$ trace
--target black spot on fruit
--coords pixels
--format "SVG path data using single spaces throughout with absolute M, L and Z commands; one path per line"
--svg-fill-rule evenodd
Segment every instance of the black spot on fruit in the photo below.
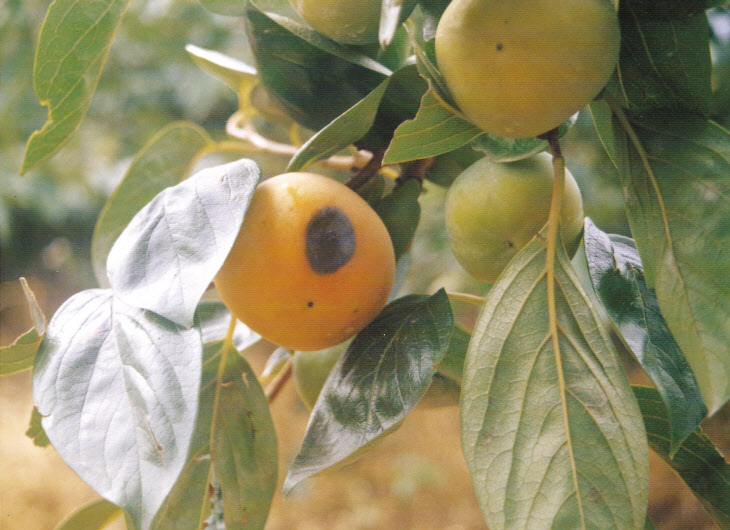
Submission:
M 354 253 L 356 245 L 354 229 L 348 217 L 339 208 L 325 207 L 318 211 L 309 222 L 306 229 L 306 243 L 305 248 L 307 259 L 313 271 L 318 274 L 325 274 L 334 273 L 351 259 Z
M 501 51 L 503 49 L 503 45 L 502 43 L 498 43 L 496 46 L 496 50 L 499 51 Z

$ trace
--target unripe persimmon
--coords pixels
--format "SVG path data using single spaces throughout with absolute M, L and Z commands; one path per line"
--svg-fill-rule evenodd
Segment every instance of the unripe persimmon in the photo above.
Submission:
M 238 319 L 265 338 L 281 346 L 295 350 L 318 350 L 340 343 L 358 332 L 378 314 L 388 299 L 394 280 L 395 261 L 393 247 L 386 228 L 378 216 L 364 200 L 348 187 L 330 178 L 311 173 L 287 173 L 264 181 L 255 191 L 236 240 L 224 264 L 216 276 L 215 284 L 222 300 Z
M 302 18 L 318 32 L 341 44 L 354 44 L 358 45 L 376 43 L 378 39 L 381 10 L 381 0 L 291 0 L 292 5 Z
M 452 98 L 468 120 L 487 132 L 504 137 L 519 138 L 540 135 L 558 126 L 577 112 L 599 94 L 614 71 L 619 55 L 620 33 L 617 15 L 609 0 L 453 0 L 442 15 L 437 28 L 435 43 L 437 62 Z
M 508 163 L 495 163 L 486 158 L 477 161 L 460 174 L 449 189 L 445 207 L 445 221 L 450 244 L 459 263 L 474 277 L 492 284 L 510 261 L 546 224 L 550 209 L 554 177 L 551 156 L 545 152 L 527 159 Z M 566 170 L 560 221 L 562 241 L 568 252 L 572 255 L 578 247 L 584 219 L 581 194 L 573 176 Z

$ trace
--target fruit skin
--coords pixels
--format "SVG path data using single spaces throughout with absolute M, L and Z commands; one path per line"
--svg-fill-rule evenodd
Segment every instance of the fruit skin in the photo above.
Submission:
M 547 222 L 552 195 L 553 179 L 552 157 L 544 152 L 530 158 L 514 162 L 498 164 L 484 158 L 467 168 L 454 182 L 448 192 L 445 207 L 445 221 L 450 244 L 459 263 L 474 277 L 492 284 L 512 258 L 538 233 Z M 574 254 L 578 246 L 583 225 L 583 212 L 581 194 L 573 177 L 566 169 L 566 174 L 560 226 L 563 243 L 570 255 Z
M 436 55 L 439 68 L 454 101 L 469 121 L 487 132 L 504 137 L 517 138 L 536 136 L 557 127 L 597 96 L 612 75 L 618 59 L 620 44 L 620 30 L 616 12 L 608 0 L 454 0 L 448 5 L 439 22 L 435 38 Z
M 267 180 L 260 184 L 254 194 L 233 247 L 215 279 L 215 284 L 222 300 L 237 318 L 269 341 L 289 349 L 308 351 L 322 349 L 339 343 L 354 335 L 374 318 L 386 303 L 394 281 L 395 261 L 392 243 L 384 224 L 367 203 L 348 187 L 332 179 L 312 173 L 287 173 Z
M 291 0 L 292 5 L 302 18 L 318 32 L 341 44 L 351 44 L 358 45 L 376 43 L 378 39 L 381 9 L 381 0 Z

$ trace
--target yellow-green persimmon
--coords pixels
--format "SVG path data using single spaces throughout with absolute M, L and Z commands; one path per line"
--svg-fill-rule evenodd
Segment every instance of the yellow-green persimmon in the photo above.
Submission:
M 395 261 L 392 244 L 386 228 L 378 216 L 362 198 L 345 185 L 327 177 L 311 173 L 286 173 L 262 182 L 255 191 L 236 240 L 224 264 L 216 276 L 215 284 L 222 300 L 238 319 L 265 338 L 278 345 L 294 350 L 312 351 L 330 347 L 352 337 L 375 317 L 387 301 L 394 281 Z
M 452 98 L 468 120 L 487 132 L 504 137 L 517 138 L 535 136 L 553 129 L 572 116 L 600 93 L 614 71 L 619 55 L 620 33 L 617 15 L 609 0 L 453 0 L 442 15 L 437 28 L 435 43 L 437 62 Z
M 378 39 L 381 10 L 381 0 L 291 0 L 292 5 L 302 18 L 318 32 L 341 44 L 353 44 L 358 45 L 376 43 Z
M 550 209 L 554 177 L 551 155 L 541 153 L 527 159 L 506 163 L 496 163 L 484 158 L 471 165 L 455 180 L 448 191 L 445 208 L 445 219 L 449 242 L 458 261 L 473 277 L 492 284 L 510 261 L 546 224 Z M 562 242 L 570 254 L 574 254 L 579 244 L 584 218 L 580 191 L 572 175 L 566 170 L 563 199 L 560 219 Z

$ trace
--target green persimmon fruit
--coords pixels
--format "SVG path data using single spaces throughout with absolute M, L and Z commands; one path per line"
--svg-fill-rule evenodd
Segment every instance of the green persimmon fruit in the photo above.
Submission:
M 256 189 L 233 247 L 215 278 L 215 285 L 224 303 L 238 319 L 265 338 L 276 344 L 292 350 L 318 350 L 338 344 L 356 334 L 378 314 L 388 299 L 394 282 L 395 262 L 393 247 L 387 229 L 377 214 L 359 195 L 343 184 L 325 176 L 311 173 L 287 173 L 263 181 Z
M 295 351 L 293 358 L 292 371 L 298 394 L 306 406 L 311 410 L 314 406 L 328 376 L 337 361 L 347 348 L 349 341 L 331 347 L 316 351 Z
M 619 56 L 620 36 L 618 17 L 609 0 L 453 0 L 442 15 L 436 31 L 435 42 L 437 62 L 452 98 L 467 119 L 485 131 L 502 137 L 517 138 L 535 136 L 553 129 L 572 116 L 599 94 L 613 73 Z
M 378 42 L 381 8 L 381 0 L 291 0 L 292 6 L 307 23 L 318 32 L 339 43 L 356 45 L 369 44 Z
M 496 163 L 484 158 L 471 165 L 454 181 L 448 192 L 445 207 L 445 219 L 448 238 L 457 260 L 473 277 L 492 284 L 512 258 L 540 231 L 547 221 L 551 203 L 554 175 L 551 156 L 544 152 L 527 159 L 506 163 Z M 560 222 L 562 241 L 567 251 L 572 255 L 578 247 L 584 219 L 581 194 L 573 176 L 566 170 Z

